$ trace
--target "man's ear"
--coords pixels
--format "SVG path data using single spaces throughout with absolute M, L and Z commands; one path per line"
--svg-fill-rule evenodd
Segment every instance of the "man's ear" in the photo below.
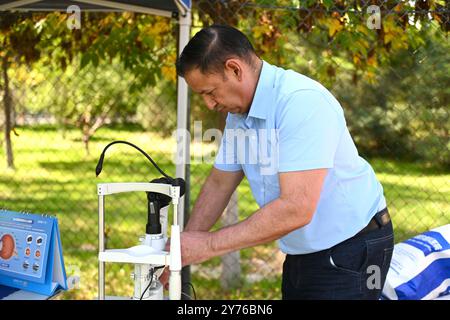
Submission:
M 242 62 L 236 59 L 228 59 L 225 63 L 225 70 L 226 70 L 233 75 L 239 80 L 242 80 L 242 73 L 243 69 L 242 68 Z

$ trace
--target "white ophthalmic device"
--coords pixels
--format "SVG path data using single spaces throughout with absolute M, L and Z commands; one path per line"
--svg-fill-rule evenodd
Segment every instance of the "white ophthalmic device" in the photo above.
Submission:
M 105 153 L 108 147 L 116 143 L 123 143 L 133 146 L 143 153 L 165 177 L 153 180 L 149 183 L 101 183 L 97 185 L 99 220 L 99 252 L 98 256 L 99 268 L 98 287 L 100 300 L 109 299 L 164 300 L 163 287 L 158 279 L 167 265 L 170 271 L 169 282 L 169 300 L 180 300 L 182 287 L 181 280 L 181 273 L 182 265 L 181 260 L 180 227 L 178 223 L 178 204 L 185 191 L 185 184 L 183 179 L 179 178 L 175 179 L 168 176 L 158 167 L 144 151 L 129 142 L 123 141 L 114 141 L 105 147 L 100 157 L 96 170 L 97 177 L 101 172 Z M 146 192 L 148 201 L 148 219 L 145 237 L 141 238 L 139 245 L 124 249 L 105 249 L 105 205 L 104 196 L 127 192 Z M 114 297 L 105 295 L 105 263 L 129 263 L 134 264 L 134 272 L 131 276 L 134 281 L 134 293 L 132 297 Z M 171 202 L 173 206 L 173 223 L 171 227 L 170 252 L 165 251 L 167 239 L 168 210 Z

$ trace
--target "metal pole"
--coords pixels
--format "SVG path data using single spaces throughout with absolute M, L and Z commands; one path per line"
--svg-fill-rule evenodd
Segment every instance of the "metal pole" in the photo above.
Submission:
M 177 130 L 182 133 L 181 139 L 177 141 L 177 158 L 178 162 L 176 166 L 176 177 L 181 177 L 186 181 L 186 169 L 190 159 L 190 150 L 189 146 L 190 142 L 188 132 L 189 134 L 189 104 L 188 85 L 182 77 L 178 77 L 177 89 L 178 93 L 177 98 Z M 191 15 L 190 9 L 188 10 L 185 16 L 180 15 L 179 20 L 179 43 L 178 50 L 180 54 L 190 39 Z M 181 200 L 179 210 L 179 224 L 182 229 L 184 225 L 185 205 Z M 188 192 L 188 189 L 186 189 L 186 196 Z
M 104 230 L 104 195 L 99 195 L 98 199 L 99 215 L 98 219 L 99 219 L 98 223 L 99 249 L 99 253 L 105 251 Z M 99 293 L 98 300 L 105 300 L 105 263 L 99 260 L 98 273 L 99 271 L 98 286 Z
M 178 91 L 177 112 L 177 129 L 180 130 L 181 128 L 186 135 L 183 135 L 184 138 L 177 142 L 177 156 L 183 160 L 177 163 L 176 172 L 176 176 L 184 179 L 186 183 L 186 188 L 184 197 L 179 204 L 179 224 L 182 232 L 189 213 L 190 185 L 189 176 L 190 144 L 188 132 L 190 132 L 189 107 L 189 95 L 187 83 L 185 81 L 182 77 L 178 77 L 178 82 L 177 87 Z M 179 20 L 179 33 L 178 52 L 180 55 L 190 38 L 190 32 L 192 20 L 191 15 L 191 11 L 187 10 L 185 16 L 180 13 Z M 182 268 L 182 291 L 185 295 L 181 296 L 184 300 L 186 295 L 190 296 L 190 268 L 188 266 Z

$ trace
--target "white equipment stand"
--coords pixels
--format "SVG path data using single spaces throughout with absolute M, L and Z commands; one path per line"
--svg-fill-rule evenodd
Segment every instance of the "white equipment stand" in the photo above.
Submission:
M 169 282 L 169 300 L 181 300 L 181 271 L 182 267 L 181 260 L 180 229 L 178 222 L 178 207 L 180 196 L 180 187 L 161 183 L 102 183 L 97 185 L 98 189 L 99 229 L 99 276 L 98 280 L 99 300 L 112 299 L 122 299 L 127 300 L 131 299 L 142 300 L 163 300 L 163 288 L 155 272 L 155 267 L 160 267 L 169 266 L 170 273 Z M 135 191 L 153 192 L 160 193 L 171 197 L 173 208 L 173 223 L 171 227 L 170 253 L 164 250 L 167 239 L 167 230 L 168 206 L 164 207 L 165 214 L 161 213 L 162 226 L 162 234 L 154 235 L 146 235 L 145 239 L 142 239 L 141 244 L 127 249 L 111 249 L 105 250 L 104 224 L 105 219 L 104 196 L 109 195 L 127 192 L 137 192 Z M 135 273 L 131 276 L 134 280 L 135 286 L 133 297 L 119 297 L 105 296 L 105 262 L 114 263 L 130 263 L 135 264 Z

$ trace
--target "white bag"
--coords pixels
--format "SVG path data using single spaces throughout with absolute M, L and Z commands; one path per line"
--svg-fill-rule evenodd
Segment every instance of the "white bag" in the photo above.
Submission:
M 421 234 L 395 245 L 391 262 L 382 294 L 384 299 L 407 300 L 430 300 L 450 294 L 450 224 L 448 224 Z

